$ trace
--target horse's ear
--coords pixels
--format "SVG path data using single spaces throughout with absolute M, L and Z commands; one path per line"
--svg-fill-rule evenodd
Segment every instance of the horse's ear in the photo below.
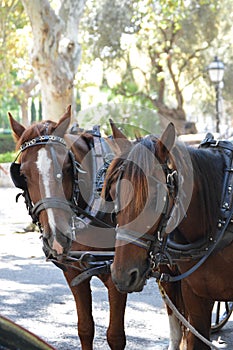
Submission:
M 11 128 L 13 132 L 13 137 L 15 141 L 18 141 L 21 136 L 25 130 L 25 127 L 15 120 L 10 112 L 8 112 L 9 119 Z
M 68 128 L 69 125 L 71 120 L 71 106 L 70 104 L 67 108 L 66 112 L 64 114 L 59 120 L 55 127 L 55 131 L 52 133 L 58 136 L 63 137 Z
M 120 130 L 115 124 L 112 119 L 109 119 L 109 122 L 112 130 L 113 138 L 115 139 L 120 138 L 127 139 L 127 138 Z
M 115 124 L 112 119 L 109 119 L 110 125 L 112 130 L 113 142 L 117 147 L 120 152 L 123 152 L 127 150 L 131 145 L 130 141 L 127 138 Z M 118 153 L 117 150 L 116 151 L 115 149 L 116 153 Z
M 64 136 L 64 138 L 69 149 L 70 148 L 71 148 L 74 143 L 76 142 L 79 137 L 80 136 L 76 135 L 67 133 Z
M 157 147 L 158 158 L 159 158 L 161 162 L 166 162 L 170 151 L 172 148 L 174 144 L 176 135 L 175 130 L 174 124 L 170 122 L 158 142 L 158 149 Z

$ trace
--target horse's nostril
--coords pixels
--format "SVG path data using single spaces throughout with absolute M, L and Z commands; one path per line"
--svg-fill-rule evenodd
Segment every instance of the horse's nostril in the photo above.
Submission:
M 131 286 L 136 285 L 138 281 L 139 271 L 138 269 L 134 269 L 130 271 L 129 275 L 130 277 L 129 282 L 129 286 Z

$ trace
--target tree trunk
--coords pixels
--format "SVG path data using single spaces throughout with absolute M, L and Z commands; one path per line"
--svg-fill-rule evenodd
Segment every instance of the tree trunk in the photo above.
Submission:
M 185 132 L 186 116 L 185 112 L 183 108 L 183 98 L 182 93 L 179 88 L 178 82 L 177 82 L 173 73 L 171 64 L 169 69 L 172 79 L 176 94 L 177 108 L 172 108 L 167 106 L 164 101 L 165 87 L 165 80 L 163 77 L 158 83 L 158 97 L 155 99 L 151 99 L 158 112 L 158 113 L 161 116 L 160 123 L 163 130 L 166 127 L 168 122 L 173 122 L 176 128 L 177 134 L 182 134 Z M 158 63 L 157 68 L 157 72 L 163 72 L 163 67 Z
M 28 110 L 28 99 L 24 99 L 26 100 L 19 101 L 20 107 L 21 107 L 22 119 L 22 124 L 27 127 L 29 125 Z
M 186 133 L 185 132 L 186 118 L 185 111 L 181 108 L 170 108 L 164 104 L 160 104 L 157 100 L 152 101 L 157 109 L 158 113 L 161 117 L 160 119 L 161 127 L 164 128 L 166 127 L 168 122 L 172 122 L 175 126 L 178 135 Z
M 58 120 L 61 115 L 69 104 L 73 104 L 73 112 L 75 112 L 74 90 L 73 83 L 80 59 L 81 49 L 78 43 L 78 32 L 79 22 L 81 18 L 86 0 L 63 0 L 58 14 L 52 9 L 48 0 L 38 0 L 34 1 L 28 0 L 22 0 L 23 4 L 28 15 L 31 23 L 34 41 L 32 56 L 32 64 L 40 82 L 42 98 L 42 110 L 43 118 L 49 119 Z

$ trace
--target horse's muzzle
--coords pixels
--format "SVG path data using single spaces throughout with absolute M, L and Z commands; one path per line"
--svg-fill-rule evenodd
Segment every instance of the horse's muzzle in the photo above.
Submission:
M 57 231 L 53 241 L 53 249 L 55 249 L 56 250 L 58 254 L 67 253 L 69 250 L 71 246 L 72 242 L 72 233 L 69 231 L 65 233 L 63 233 L 59 231 Z
M 56 259 L 62 256 L 67 254 L 71 246 L 72 242 L 72 235 L 69 231 L 66 235 L 60 232 L 56 232 L 56 236 L 54 237 L 50 234 L 43 233 L 43 250 L 47 258 L 56 258 Z
M 116 287 L 120 292 L 125 293 L 140 292 L 143 290 L 144 286 L 146 283 L 146 278 L 147 274 L 146 273 L 148 269 L 147 269 L 141 273 L 139 269 L 137 267 L 127 270 L 121 269 L 115 272 L 114 265 L 115 264 L 111 265 L 111 273 L 112 279 Z

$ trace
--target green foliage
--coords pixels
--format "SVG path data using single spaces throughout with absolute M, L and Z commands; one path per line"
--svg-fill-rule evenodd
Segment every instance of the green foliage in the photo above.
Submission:
M 0 90 L 0 94 L 6 94 L 6 89 L 9 95 L 13 96 L 14 92 L 13 85 L 19 85 L 20 83 L 18 75 L 19 71 L 19 60 L 23 55 L 27 56 L 25 51 L 26 47 L 26 42 L 24 42 L 24 47 L 22 47 L 23 39 L 25 31 L 25 26 L 27 23 L 27 17 L 24 11 L 21 1 L 17 0 L 11 0 L 1 2 L 1 7 L 0 36 L 1 37 L 0 44 L 0 58 L 1 56 L 0 73 L 1 83 Z
M 6 128 L 8 126 L 7 111 L 11 110 L 14 114 L 18 119 L 19 115 L 20 103 L 25 101 L 27 97 L 23 88 L 24 82 L 32 76 L 32 69 L 29 58 L 30 36 L 30 28 L 28 25 L 28 20 L 22 2 L 19 0 L 7 0 L 5 1 L 1 1 L 0 24 L 0 78 L 1 82 L 0 89 L 0 127 Z
M 42 103 L 40 99 L 39 101 L 39 105 L 38 116 L 38 120 L 41 121 L 42 119 Z
M 109 122 L 109 119 L 112 119 L 116 124 L 123 132 L 126 136 L 135 140 L 135 136 L 143 136 L 149 133 L 154 133 L 158 134 L 160 131 L 159 118 L 155 110 L 146 107 L 138 104 L 120 101 L 109 103 L 105 105 L 101 105 L 90 108 L 84 111 L 80 111 L 78 118 L 80 125 L 85 126 L 86 129 L 90 129 L 95 124 L 101 125 L 101 129 L 105 132 L 106 136 L 111 134 L 111 130 Z
M 11 134 L 0 134 L 0 154 L 7 153 L 5 152 L 10 152 L 14 151 L 15 147 L 15 143 Z
M 5 129 L 9 129 L 10 127 L 8 115 L 8 112 L 11 112 L 13 116 L 17 119 L 19 119 L 19 107 L 18 103 L 14 98 L 10 98 L 7 94 L 1 98 L 0 101 L 0 128 Z
M 190 106 L 186 101 L 191 86 L 193 104 L 200 104 L 201 97 L 206 96 L 207 101 L 212 93 L 208 80 L 203 79 L 203 70 L 210 62 L 213 56 L 213 48 L 222 47 L 224 40 L 224 35 L 220 43 L 215 42 L 221 32 L 231 31 L 232 26 L 226 27 L 227 16 L 222 16 L 225 4 L 230 4 L 230 0 L 224 0 L 220 3 L 216 0 L 192 0 L 187 2 L 182 0 L 139 0 L 135 1 L 129 0 L 99 0 L 88 0 L 86 12 L 82 22 L 81 38 L 83 47 L 83 59 L 86 64 L 96 57 L 100 57 L 103 62 L 104 78 L 104 84 L 108 83 L 112 90 L 109 94 L 109 100 L 119 101 L 121 96 L 121 100 L 152 106 L 162 112 L 169 115 L 176 110 L 178 114 L 173 118 L 179 118 L 179 112 Z M 121 77 L 114 86 L 112 80 L 108 79 L 109 68 L 116 71 Z M 81 90 L 85 76 L 80 81 L 79 87 Z M 124 60 L 126 69 L 121 67 Z M 112 13 L 106 16 L 107 10 Z M 197 107 L 193 106 L 195 112 Z
M 92 56 L 96 57 L 113 59 L 115 57 L 120 55 L 119 47 L 122 34 L 124 32 L 128 29 L 131 31 L 136 29 L 135 19 L 132 19 L 137 15 L 134 11 L 134 6 L 131 0 L 96 0 L 92 1 L 88 1 L 86 5 L 86 10 L 82 20 L 81 28 L 89 28 L 85 33 L 85 42 L 86 44 L 92 52 Z
M 10 163 L 14 161 L 16 157 L 16 153 L 14 152 L 7 152 L 3 154 L 0 154 L 0 163 Z
M 225 101 L 224 105 L 227 112 L 232 110 L 233 71 L 231 62 L 233 62 L 232 37 L 233 33 L 231 16 L 232 6 L 231 0 L 192 0 L 188 1 L 178 0 L 87 0 L 85 13 L 81 22 L 80 42 L 82 46 L 82 55 L 81 68 L 76 79 L 80 96 L 76 95 L 77 113 L 81 109 L 82 93 L 90 87 L 100 88 L 100 103 L 108 102 L 116 104 L 135 105 L 140 109 L 147 108 L 153 110 L 162 104 L 172 110 L 178 106 L 191 109 L 196 113 L 215 113 L 215 102 L 214 88 L 210 85 L 205 69 L 217 53 L 226 65 L 223 94 Z M 0 76 L 1 80 L 0 93 L 0 128 L 10 128 L 7 114 L 10 110 L 16 119 L 20 118 L 19 107 L 20 101 L 26 101 L 25 95 L 21 88 L 22 84 L 32 75 L 28 52 L 31 46 L 30 35 L 30 28 L 27 17 L 20 0 L 1 1 L 0 26 Z M 121 108 L 120 113 L 112 108 L 101 118 L 89 112 L 83 120 L 82 126 L 93 124 L 97 122 L 105 123 L 110 113 L 114 115 L 116 121 L 120 123 L 134 123 L 147 130 L 151 130 L 151 124 L 157 123 L 154 112 L 153 118 L 145 117 L 145 113 L 140 113 L 131 109 L 130 114 L 127 108 Z M 98 84 L 88 80 L 87 74 L 96 58 L 101 61 L 103 72 Z M 114 84 L 109 77 L 109 69 L 114 70 L 120 78 Z M 40 103 L 37 117 L 40 121 L 42 117 Z M 34 120 L 34 108 L 32 104 L 32 119 Z M 102 102 L 102 95 L 107 98 Z

